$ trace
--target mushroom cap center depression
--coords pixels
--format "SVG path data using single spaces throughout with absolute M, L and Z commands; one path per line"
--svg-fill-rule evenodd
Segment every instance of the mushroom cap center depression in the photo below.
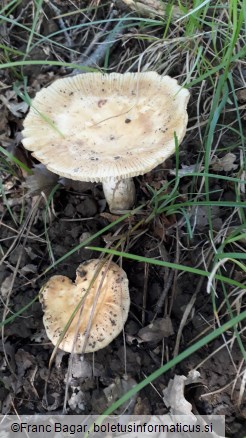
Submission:
M 56 163 L 63 159 L 63 154 L 69 153 L 69 156 L 74 159 L 74 170 L 76 173 L 76 165 L 81 160 L 98 161 L 102 159 L 108 161 L 114 161 L 120 158 L 129 160 L 131 156 L 148 151 L 151 153 L 151 149 L 155 150 L 157 146 L 163 143 L 163 132 L 167 131 L 168 114 L 164 114 L 160 109 L 160 103 L 155 97 L 155 101 L 151 102 L 145 97 L 140 97 L 136 103 L 122 96 L 108 96 L 103 99 L 98 97 L 91 97 L 88 106 L 88 99 L 79 96 L 76 92 L 76 98 L 71 100 L 64 108 L 57 113 L 52 115 L 52 120 L 54 124 L 63 135 L 64 139 L 61 138 L 61 151 L 57 150 L 57 145 L 54 143 L 55 154 L 59 153 L 61 155 L 56 156 Z M 51 127 L 51 141 L 53 136 L 57 137 L 57 133 L 52 132 Z M 62 144 L 66 143 L 66 153 Z M 170 138 L 174 132 L 170 129 Z M 149 137 L 152 132 L 152 139 Z M 52 140 L 50 145 L 52 148 Z

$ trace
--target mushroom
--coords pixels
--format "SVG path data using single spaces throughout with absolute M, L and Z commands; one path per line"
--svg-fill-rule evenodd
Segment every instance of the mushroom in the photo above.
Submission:
M 64 330 L 64 336 L 58 347 L 67 352 L 82 353 L 87 353 L 96 351 L 105 347 L 121 332 L 128 316 L 130 302 L 127 276 L 123 269 L 113 262 L 109 263 L 98 259 L 93 259 L 80 264 L 76 272 L 76 279 L 74 283 L 67 276 L 57 275 L 50 278 L 40 291 L 40 301 L 42 305 L 44 313 L 43 320 L 47 335 L 55 346 L 58 342 Z M 69 327 L 67 325 L 76 308 L 78 309 Z M 97 274 L 94 280 L 95 271 Z
M 180 87 L 175 79 L 152 72 L 145 73 L 114 73 L 108 74 L 88 73 L 56 80 L 54 83 L 38 92 L 32 103 L 30 111 L 24 122 L 23 141 L 25 148 L 33 152 L 33 156 L 46 165 L 48 169 L 62 176 L 75 180 L 95 182 L 102 182 L 105 196 L 111 212 L 127 210 L 133 206 L 135 198 L 135 188 L 132 177 L 146 173 L 167 159 L 175 150 L 174 131 L 180 144 L 184 136 L 188 118 L 186 109 L 189 98 L 188 90 Z

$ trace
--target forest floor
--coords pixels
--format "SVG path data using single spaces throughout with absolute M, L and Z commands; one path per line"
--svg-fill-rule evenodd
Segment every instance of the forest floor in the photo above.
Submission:
M 0 345 L 0 401 L 2 413 L 34 414 L 66 412 L 76 414 L 101 414 L 138 383 L 146 380 L 146 386 L 130 396 L 130 404 L 119 407 L 118 412 L 157 415 L 168 413 L 180 399 L 189 402 L 183 413 L 226 415 L 226 437 L 246 437 L 246 360 L 245 315 L 246 295 L 245 250 L 246 236 L 245 207 L 245 104 L 246 100 L 245 27 L 245 13 L 242 2 L 179 2 L 179 7 L 170 1 L 165 13 L 150 11 L 145 0 L 145 10 L 132 11 L 121 1 L 19 1 L 3 2 L 0 14 L 1 23 L 0 118 L 1 216 L 0 248 L 1 252 L 0 287 L 2 322 L 2 341 Z M 23 148 L 21 132 L 30 101 L 41 88 L 70 73 L 78 63 L 89 71 L 120 72 L 155 71 L 162 75 L 170 75 L 190 91 L 188 130 L 178 152 L 152 171 L 134 179 L 137 193 L 135 207 L 143 207 L 122 217 L 109 212 L 100 183 L 81 183 L 60 177 L 50 172 Z M 51 365 L 49 361 L 54 348 L 45 332 L 38 295 L 41 288 L 53 274 L 65 275 L 74 281 L 78 264 L 101 256 L 98 248 L 121 252 L 113 260 L 122 265 L 129 279 L 131 309 L 124 330 L 109 346 L 92 354 L 71 355 L 58 350 Z M 171 406 L 165 391 L 172 383 L 177 395 Z M 146 378 L 160 368 L 163 372 L 149 384 Z M 198 347 L 183 359 L 179 355 L 196 343 Z M 234 323 L 213 337 L 214 331 L 234 319 Z M 176 357 L 175 366 L 167 365 Z

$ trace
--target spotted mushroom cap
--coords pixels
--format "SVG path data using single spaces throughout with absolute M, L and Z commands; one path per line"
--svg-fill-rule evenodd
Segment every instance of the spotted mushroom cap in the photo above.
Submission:
M 154 72 L 144 73 L 113 73 L 106 75 L 99 73 L 87 73 L 56 80 L 53 84 L 39 91 L 32 102 L 31 109 L 24 122 L 23 141 L 25 148 L 33 152 L 33 156 L 46 165 L 48 169 L 62 176 L 77 180 L 96 182 L 107 182 L 113 179 L 120 180 L 143 174 L 151 170 L 170 156 L 175 150 L 174 131 L 180 144 L 185 134 L 188 117 L 186 109 L 189 98 L 188 90 L 180 87 L 175 79 L 165 76 L 161 76 Z
M 84 353 L 93 352 L 103 348 L 109 344 L 122 330 L 127 318 L 129 310 L 130 302 L 128 286 L 128 280 L 125 272 L 116 264 L 112 262 L 108 264 L 96 259 L 92 259 L 81 264 L 76 271 L 77 276 L 74 283 L 68 278 L 64 276 L 56 275 L 50 278 L 40 291 L 40 301 L 42 305 L 44 313 L 43 322 L 49 339 L 56 345 L 64 329 L 76 307 L 84 297 L 84 304 L 78 311 L 59 346 L 62 349 L 67 352 Z M 97 269 L 99 273 L 87 294 L 88 287 Z M 91 324 L 87 343 L 84 345 L 86 338 L 86 331 L 88 331 L 90 318 L 91 318 Z

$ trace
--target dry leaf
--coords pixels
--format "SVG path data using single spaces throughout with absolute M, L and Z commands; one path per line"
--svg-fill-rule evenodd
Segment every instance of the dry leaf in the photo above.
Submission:
M 163 392 L 164 395 L 163 400 L 167 408 L 169 408 L 171 415 L 190 415 L 195 418 L 196 418 L 194 414 L 192 414 L 192 405 L 185 398 L 184 393 L 185 383 L 187 379 L 185 376 L 179 376 L 175 375 L 174 378 L 169 381 L 168 386 Z
M 229 171 L 234 170 L 238 168 L 238 165 L 234 163 L 236 159 L 237 158 L 235 154 L 229 153 L 224 156 L 225 157 L 219 158 L 216 156 L 214 157 L 210 163 L 211 166 L 214 171 L 219 171 L 217 172 L 224 171 Z
M 42 330 L 35 332 L 32 336 L 31 334 L 30 340 L 35 342 L 38 343 L 44 343 L 42 342 L 48 343 L 49 341 L 47 337 L 45 329 L 42 329 Z
M 180 176 L 181 177 L 186 175 L 189 174 L 200 171 L 204 169 L 204 167 L 200 167 L 197 163 L 189 166 L 181 164 L 181 166 L 182 168 L 178 170 L 178 176 Z M 176 175 L 176 169 L 171 169 L 170 172 L 171 175 Z
M 53 411 L 57 410 L 60 406 L 61 404 L 61 395 L 57 392 L 52 392 L 50 393 L 49 394 L 49 400 L 55 400 L 52 402 L 54 403 L 49 405 L 47 404 L 47 400 L 46 393 L 43 397 L 43 399 L 42 403 L 46 410 L 50 412 Z
M 72 393 L 71 397 L 68 400 L 68 404 L 70 408 L 72 411 L 81 412 L 81 411 L 83 412 L 85 408 L 85 396 L 83 392 L 79 389 L 79 385 Z
M 0 133 L 5 136 L 6 135 L 7 140 L 8 138 L 9 133 L 10 135 L 10 131 L 8 123 L 8 112 L 5 105 L 0 105 L 1 118 L 0 119 Z
M 15 360 L 17 365 L 18 371 L 18 378 L 22 378 L 25 374 L 26 370 L 32 367 L 35 363 L 35 359 L 33 355 L 23 349 L 18 349 L 18 350 L 15 355 Z
M 245 194 L 245 190 L 246 182 L 242 183 L 240 185 L 240 191 Z M 244 170 L 241 175 L 241 177 L 240 177 L 242 181 L 246 181 L 246 171 Z
M 11 285 L 13 281 L 14 277 L 14 274 L 11 274 L 7 277 L 6 277 L 4 281 L 3 281 L 0 289 L 1 295 L 4 299 L 7 297 L 11 289 Z
M 185 384 L 186 386 L 193 383 L 197 383 L 198 382 L 200 378 L 200 374 L 199 371 L 198 371 L 194 369 L 191 370 L 190 370 L 188 374 L 187 379 L 185 382 Z
M 47 197 L 51 191 L 57 183 L 59 176 L 51 172 L 42 164 L 37 164 L 32 168 L 33 174 L 26 177 L 26 181 L 22 184 L 27 190 L 27 194 L 30 196 L 34 196 L 39 194 L 43 191 Z
M 240 103 L 245 103 L 246 101 L 246 88 L 242 88 L 242 89 L 237 91 L 236 94 L 237 98 Z
M 143 328 L 139 330 L 138 335 L 139 339 L 140 337 L 140 342 L 149 342 L 153 341 L 158 342 L 163 339 L 163 338 L 168 337 L 174 334 L 172 323 L 170 317 L 166 316 L 168 317 L 155 319 L 154 322 Z
M 134 386 L 136 385 L 136 381 L 131 377 L 125 376 L 126 377 L 121 379 L 117 377 L 114 381 L 114 382 L 104 389 L 103 388 L 103 392 L 106 398 L 109 405 L 111 405 L 114 401 L 118 399 L 128 391 Z M 128 400 L 125 404 L 121 406 L 120 411 L 121 412 L 123 411 L 125 415 L 129 415 L 133 412 L 137 397 L 137 394 L 135 394 L 131 397 L 130 401 Z
M 208 215 L 207 208 L 204 206 L 199 206 L 194 209 L 194 213 L 191 215 L 190 220 L 192 226 L 199 229 L 199 230 L 203 230 L 208 224 Z M 210 208 L 209 206 L 211 213 L 211 217 L 213 221 L 213 225 L 216 230 L 220 229 L 222 225 L 222 221 L 219 216 L 220 216 L 220 208 L 217 206 L 211 206 Z
M 197 382 L 201 374 L 190 374 L 190 372 L 188 378 L 182 375 L 182 376 L 175 375 L 174 378 L 170 380 L 167 388 L 163 392 L 164 396 L 163 399 L 165 404 L 170 410 L 170 415 L 188 415 L 196 419 L 195 415 L 193 415 L 192 410 L 192 405 L 185 399 L 184 392 L 185 385 L 192 383 Z
M 25 274 L 30 273 L 36 273 L 37 271 L 37 266 L 33 264 L 28 264 L 24 266 L 21 269 L 21 273 L 25 275 Z
M 14 116 L 18 118 L 22 118 L 25 113 L 27 112 L 28 108 L 29 107 L 27 103 L 23 101 L 22 102 L 12 101 L 9 100 L 4 96 L 2 94 L 1 99 L 4 104 Z M 13 96 L 9 96 L 11 97 L 9 98 L 13 98 Z M 16 95 L 14 96 L 15 98 L 16 96 Z
M 184 396 L 184 392 L 186 377 L 182 376 L 175 375 L 174 379 L 170 380 L 167 388 L 163 392 L 164 396 L 163 399 L 166 407 L 170 409 L 170 413 L 173 415 L 192 415 L 192 405 L 186 400 Z
M 72 359 L 71 368 L 71 376 L 75 379 L 84 379 L 91 378 L 93 374 L 93 371 L 91 363 L 85 359 L 83 355 L 74 354 Z

